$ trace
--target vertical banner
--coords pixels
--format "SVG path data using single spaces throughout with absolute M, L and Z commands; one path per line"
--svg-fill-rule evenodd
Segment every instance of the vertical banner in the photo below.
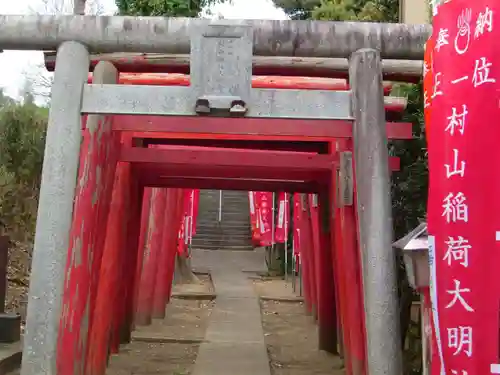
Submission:
M 288 222 L 289 220 L 289 216 L 288 195 L 285 193 L 278 193 L 278 207 L 276 220 L 275 239 L 275 243 L 284 243 L 287 235 L 287 229 L 289 226 Z
M 253 245 L 259 245 L 260 243 L 260 238 L 258 222 L 258 208 L 256 202 L 256 193 L 252 191 L 248 191 L 249 203 L 249 207 L 251 227 L 252 241 Z
M 180 255 L 187 256 L 187 245 L 189 241 L 189 231 L 190 227 L 189 225 L 192 203 L 193 193 L 192 195 L 193 190 L 189 189 L 183 189 L 182 192 L 183 194 L 181 199 L 183 199 L 183 210 L 182 212 L 180 225 L 178 233 L 178 254 Z
M 497 41 L 500 36 L 497 19 L 500 2 L 483 0 L 454 0 L 441 5 L 433 21 L 432 87 L 426 95 L 428 144 L 429 164 L 428 228 L 430 237 L 431 294 L 434 335 L 432 355 L 432 375 L 473 375 L 500 374 L 499 322 L 500 316 L 500 283 L 498 279 L 500 259 L 500 179 L 499 174 L 488 167 L 500 165 L 499 83 L 500 77 L 500 49 Z
M 431 367 L 433 340 L 433 311 L 433 305 L 431 301 L 431 289 L 435 297 L 435 288 L 431 288 L 431 284 L 428 288 L 423 288 L 419 291 L 422 297 L 421 299 L 422 305 L 421 307 L 422 315 L 425 319 L 423 319 L 422 336 L 422 351 L 423 375 L 428 375 L 431 371 Z M 434 35 L 432 35 L 427 42 L 425 47 L 423 73 L 424 107 L 424 124 L 431 124 L 431 103 L 430 99 L 434 88 L 433 73 L 433 64 L 432 60 L 434 49 Z M 431 277 L 430 283 L 433 284 L 433 278 Z M 429 140 L 429 131 L 427 131 L 427 137 Z M 432 254 L 429 259 L 433 259 Z M 428 266 L 432 266 L 430 262 Z
M 260 232 L 260 238 L 261 246 L 271 246 L 273 241 L 272 236 L 272 198 L 273 194 L 270 192 L 256 192 L 256 200 L 258 208 L 258 224 Z
M 199 202 L 199 198 L 200 190 L 199 189 L 196 189 L 192 190 L 192 200 L 191 221 L 190 242 L 191 244 L 193 236 L 196 235 L 196 228 L 198 213 Z
M 301 199 L 300 194 L 294 192 L 293 199 L 294 206 L 293 211 L 293 254 L 295 258 L 296 263 L 300 265 L 300 251 L 301 247 L 300 240 L 300 223 L 302 207 L 301 206 Z

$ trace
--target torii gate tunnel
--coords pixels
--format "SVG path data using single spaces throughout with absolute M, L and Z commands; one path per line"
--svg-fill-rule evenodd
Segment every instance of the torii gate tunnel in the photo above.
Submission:
M 387 138 L 411 138 L 411 124 L 385 123 L 382 59 L 423 59 L 423 46 L 430 33 L 430 27 L 393 24 L 292 21 L 214 21 L 194 19 L 64 16 L 0 16 L 0 49 L 57 50 L 34 249 L 22 367 L 22 375 L 103 375 L 110 352 L 116 352 L 132 330 L 134 317 L 148 319 L 150 312 L 141 310 L 139 293 L 142 283 L 155 283 L 153 314 L 161 315 L 169 296 L 173 270 L 172 256 L 178 228 L 166 221 L 153 223 L 157 228 L 144 234 L 144 214 L 152 207 L 154 218 L 164 209 L 174 221 L 180 215 L 181 188 L 192 187 L 315 193 L 316 201 L 303 200 L 303 206 L 319 205 L 321 213 L 308 229 L 318 235 L 308 237 L 314 250 L 304 261 L 308 274 L 305 300 L 318 319 L 320 350 L 337 351 L 337 319 L 341 322 L 347 374 L 401 375 L 402 366 L 395 258 L 391 250 L 392 237 Z M 348 58 L 349 89 L 342 91 L 296 89 L 252 88 L 252 62 L 254 56 Z M 89 53 L 137 52 L 189 55 L 190 85 L 184 86 L 120 85 L 119 72 L 112 62 L 99 62 L 95 68 L 92 83 L 88 85 Z M 159 236 L 158 227 L 166 232 L 162 241 L 168 245 L 158 262 L 158 275 L 141 275 L 147 255 L 143 253 L 145 237 Z M 147 186 L 170 188 L 146 190 Z

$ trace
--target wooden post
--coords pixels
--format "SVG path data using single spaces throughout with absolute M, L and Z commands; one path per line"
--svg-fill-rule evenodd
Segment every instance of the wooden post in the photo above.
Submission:
M 120 321 L 124 307 L 122 301 L 123 268 L 127 254 L 123 249 L 125 245 L 127 220 L 123 220 L 127 209 L 128 193 L 128 186 L 130 182 L 130 164 L 121 162 L 117 166 L 110 211 L 106 229 L 107 233 L 104 247 L 94 314 L 94 320 L 91 330 L 86 368 L 86 375 L 104 375 L 110 351 L 116 351 L 116 347 L 112 346 L 116 329 L 116 324 Z
M 329 236 L 329 231 L 325 230 L 319 199 L 317 195 L 309 195 L 309 202 L 311 218 L 311 229 L 313 240 L 313 247 L 315 259 L 315 275 L 317 286 L 317 295 L 318 329 L 319 349 L 338 355 L 337 340 L 337 321 L 335 303 L 335 285 L 333 277 L 333 266 L 331 256 L 331 244 Z M 323 200 L 323 205 L 329 203 Z
M 312 235 L 311 224 L 308 196 L 307 194 L 301 194 L 302 205 L 301 232 L 301 244 L 303 243 L 303 251 L 300 255 L 304 254 L 304 270 L 303 275 L 305 286 L 307 285 L 308 289 L 307 293 L 309 294 L 311 303 L 311 308 L 310 312 L 315 320 L 317 319 L 317 309 L 318 305 L 317 294 L 317 286 L 315 274 L 315 258 Z
M 6 293 L 8 284 L 7 283 L 7 274 L 9 245 L 10 240 L 8 236 L 0 236 L 0 313 L 5 313 Z
M 295 196 L 299 203 L 298 204 L 297 209 L 299 209 L 297 227 L 298 225 L 300 244 L 300 278 L 299 283 L 301 283 L 299 286 L 304 297 L 305 305 L 305 313 L 308 315 L 312 315 L 313 307 L 312 293 L 311 293 L 307 271 L 307 246 L 305 237 L 304 232 L 304 222 L 305 218 L 303 212 L 303 208 L 304 202 L 302 194 L 296 193 Z
M 348 182 L 354 178 L 354 170 L 352 170 L 351 156 L 352 142 L 348 140 L 340 141 L 330 145 L 330 153 L 340 152 L 341 166 L 332 177 L 331 198 L 335 206 L 335 211 L 332 224 L 335 235 L 335 244 L 334 251 L 335 269 L 337 276 L 339 295 L 338 302 L 344 342 L 345 368 L 348 374 L 361 375 L 366 373 L 366 348 L 365 321 L 361 280 L 361 262 L 357 239 L 355 206 L 356 202 L 355 187 Z
M 140 231 L 138 245 L 136 249 L 137 255 L 137 263 L 134 277 L 133 316 L 132 326 L 134 327 L 137 313 L 140 287 L 146 243 L 147 236 L 149 228 L 149 221 L 151 206 L 152 190 L 154 189 L 141 187 L 142 193 L 142 200 L 140 222 Z
M 168 299 L 168 284 L 171 260 L 173 257 L 175 262 L 178 227 L 175 215 L 176 215 L 177 201 L 177 189 L 173 188 L 169 188 L 166 193 L 165 216 L 162 231 L 162 239 L 161 250 L 158 261 L 160 265 L 156 277 L 156 281 L 153 305 L 153 318 L 163 319 L 165 316 L 165 309 Z
M 392 247 L 392 229 L 388 155 L 382 83 L 382 69 L 379 51 L 372 49 L 361 49 L 351 55 L 350 68 L 350 79 L 354 122 L 353 131 L 355 172 L 357 193 L 358 234 L 362 261 L 365 316 L 367 339 L 367 373 L 371 375 L 398 375 L 402 373 L 402 359 L 397 291 L 396 262 Z
M 167 283 L 166 281 L 167 288 L 166 292 L 167 298 L 167 302 L 169 302 L 171 296 L 175 270 L 175 260 L 177 256 L 177 244 L 178 240 L 179 240 L 177 236 L 181 223 L 184 206 L 184 197 L 185 197 L 183 189 L 175 189 L 175 209 L 173 213 L 173 218 L 174 222 L 174 226 L 176 229 L 173 244 L 174 249 L 173 254 L 169 258 L 169 262 L 167 265 Z
M 139 259 L 138 250 L 141 227 L 141 217 L 143 193 L 143 188 L 140 187 L 133 170 L 131 174 L 129 212 L 127 216 L 127 228 L 126 241 L 125 245 L 128 259 L 124 273 L 123 281 L 126 285 L 125 289 L 124 306 L 124 315 L 119 330 L 119 340 L 120 344 L 125 344 L 130 342 L 133 328 L 133 319 L 135 311 L 135 301 L 136 279 L 135 277 Z
M 147 233 L 141 277 L 137 309 L 135 323 L 138 325 L 147 325 L 151 324 L 152 319 L 153 299 L 156 280 L 156 276 L 158 269 L 159 252 L 161 251 L 161 238 L 163 226 L 166 190 L 162 189 L 154 188 L 152 193 L 150 214 Z

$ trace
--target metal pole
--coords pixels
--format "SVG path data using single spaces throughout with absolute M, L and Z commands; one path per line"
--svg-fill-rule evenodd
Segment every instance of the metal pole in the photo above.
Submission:
M 350 81 L 352 93 L 354 157 L 356 172 L 357 200 L 357 210 L 359 217 L 359 239 L 361 251 L 367 339 L 368 375 L 399 375 L 403 372 L 400 333 L 396 270 L 396 260 L 392 250 L 392 227 L 388 156 L 382 81 L 382 66 L 379 52 L 372 49 L 362 49 L 351 55 L 350 68 Z
M 271 236 L 272 234 L 271 249 L 272 249 L 271 254 L 275 255 L 274 254 L 275 244 L 275 194 L 273 191 L 272 196 L 272 205 L 271 209 L 272 213 L 272 219 Z
M 288 219 L 287 214 L 287 206 L 286 208 L 287 202 L 287 193 L 284 193 L 284 212 L 283 210 L 284 218 L 284 230 L 285 236 L 284 240 L 285 248 L 284 260 L 285 266 L 285 281 L 288 281 L 288 232 L 287 223 Z
M 148 17 L 54 15 L 29 15 L 25 16 L 3 15 L 0 19 L 0 49 L 41 50 L 49 51 L 54 50 L 64 41 L 76 41 L 85 45 L 95 53 L 130 52 L 184 54 L 190 54 L 190 37 L 194 32 L 210 24 L 229 25 L 249 25 L 254 28 L 253 51 L 255 56 L 333 57 L 345 58 L 360 48 L 369 47 L 380 50 L 383 58 L 396 59 L 423 60 L 424 46 L 433 28 L 429 25 L 412 25 L 388 23 L 270 20 L 213 20 L 185 18 Z
M 426 306 L 426 298 L 424 293 L 421 293 L 420 298 L 420 305 L 421 333 L 420 338 L 421 336 L 422 354 L 422 375 L 429 375 L 428 356 L 427 357 L 428 345 L 428 338 L 426 333 L 427 327 L 429 322 L 427 321 L 428 317 Z
M 192 251 L 192 240 L 193 236 L 194 216 L 194 208 L 195 192 L 196 191 L 192 190 L 191 197 L 191 207 L 189 221 L 189 236 L 188 253 L 189 257 L 191 257 Z
M 222 219 L 222 190 L 219 190 L 219 200 L 218 217 L 218 222 L 221 223 Z
M 8 285 L 7 280 L 7 274 L 9 254 L 9 250 L 10 240 L 8 236 L 0 236 L 0 313 L 4 313 L 5 311 L 6 294 Z
M 300 254 L 299 256 L 298 269 L 298 273 L 299 291 L 299 296 L 303 297 L 303 291 L 302 274 L 302 268 L 300 260 Z
M 84 45 L 76 42 L 65 42 L 59 49 L 57 59 L 58 67 L 55 71 L 46 141 L 34 245 L 28 305 L 21 374 L 26 375 L 49 375 L 57 373 L 56 364 L 56 351 L 59 323 L 63 311 L 62 300 L 65 278 L 72 275 L 65 275 L 65 268 L 68 260 L 69 237 L 71 225 L 78 168 L 81 137 L 81 105 L 84 85 L 88 78 L 89 53 Z

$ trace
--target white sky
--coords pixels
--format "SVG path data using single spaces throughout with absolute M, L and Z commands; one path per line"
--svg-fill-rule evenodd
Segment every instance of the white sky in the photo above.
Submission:
M 6 51 L 0 54 L 0 87 L 4 88 L 6 94 L 13 97 L 18 97 L 25 84 L 26 76 L 32 77 L 33 75 L 46 73 L 40 67 L 43 63 L 43 56 L 41 52 L 23 51 Z M 285 19 L 286 17 L 283 11 L 276 8 L 270 0 L 232 0 L 232 4 L 227 3 L 215 6 L 212 10 L 214 15 L 221 15 L 229 19 Z M 46 0 L 33 0 L 0 0 L 0 14 L 14 14 L 18 15 L 23 14 L 44 13 L 54 12 L 54 9 L 47 9 Z M 115 5 L 114 0 L 100 0 L 106 14 L 113 14 L 115 10 Z M 61 3 L 65 0 L 47 0 Z M 57 9 L 62 9 L 60 6 L 51 7 Z

